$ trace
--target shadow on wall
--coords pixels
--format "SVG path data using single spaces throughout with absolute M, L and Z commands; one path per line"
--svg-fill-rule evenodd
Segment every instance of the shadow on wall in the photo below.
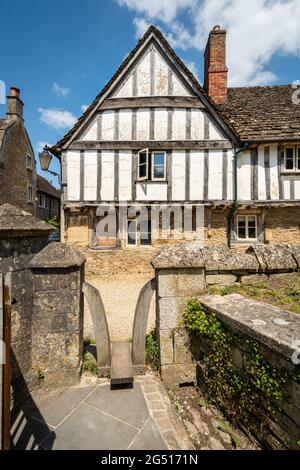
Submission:
M 18 369 L 18 391 L 14 389 L 14 385 L 12 384 L 13 391 L 16 395 L 21 386 L 22 391 L 22 395 L 15 405 L 11 412 L 11 450 L 31 450 L 38 449 L 41 442 L 47 437 L 47 448 L 51 450 L 56 437 L 52 430 L 45 421 L 32 397 L 25 381 L 22 377 L 20 369 Z M 12 351 L 12 357 L 15 367 L 18 368 L 17 361 Z

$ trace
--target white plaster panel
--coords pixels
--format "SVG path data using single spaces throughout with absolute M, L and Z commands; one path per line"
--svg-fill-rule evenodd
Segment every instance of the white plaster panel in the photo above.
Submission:
M 97 198 L 97 151 L 86 151 L 84 154 L 84 201 L 95 201 Z
M 142 108 L 137 110 L 137 119 L 136 128 L 137 140 L 149 140 L 150 119 L 150 110 L 147 108 L 142 109 Z
M 186 110 L 184 109 L 174 109 L 173 116 L 172 140 L 185 140 L 186 138 Z
M 119 154 L 119 201 L 128 201 L 132 199 L 132 190 L 131 192 L 132 184 L 132 151 L 120 151 Z
M 141 60 L 137 67 L 137 92 L 138 96 L 150 96 L 151 88 L 150 65 L 150 51 L 147 52 L 147 53 Z
M 284 199 L 289 200 L 291 196 L 290 193 L 290 181 L 288 180 L 284 180 L 283 185 Z
M 80 151 L 68 151 L 66 156 L 67 162 L 67 197 L 68 201 L 76 201 L 80 199 Z
M 261 200 L 267 200 L 266 191 L 265 168 L 264 163 L 264 147 L 260 146 L 262 147 L 258 147 L 258 179 L 257 183 L 258 187 L 258 199 Z
M 190 200 L 198 200 L 202 201 L 204 198 L 204 151 L 200 152 L 190 152 Z
M 295 186 L 295 199 L 300 200 L 300 182 L 299 180 L 295 180 L 294 184 Z
M 166 108 L 158 108 L 160 109 L 155 109 L 155 116 L 154 123 L 155 121 L 154 132 L 154 136 L 155 140 L 167 140 L 168 117 L 168 112 Z
M 102 151 L 102 166 L 101 177 L 102 175 L 101 182 L 101 199 L 105 201 L 110 201 L 114 199 L 114 151 Z
M 194 140 L 204 140 L 204 117 L 203 112 L 198 109 L 192 109 L 191 114 L 191 139 Z
M 238 168 L 237 175 L 238 195 L 238 199 L 244 201 L 251 201 L 251 152 L 243 152 L 238 155 Z
M 102 114 L 102 140 L 113 140 L 114 138 L 114 111 L 104 111 Z
M 146 183 L 137 183 L 136 186 L 136 197 L 138 201 L 167 201 L 167 183 L 156 184 Z
M 278 200 L 279 198 L 279 186 L 278 167 L 277 150 L 277 146 L 273 144 L 270 148 L 270 179 L 271 199 L 274 200 Z
M 155 95 L 158 96 L 167 96 L 168 94 L 168 70 L 169 68 L 165 61 L 157 51 L 155 51 L 155 85 Z
M 85 133 L 82 139 L 79 140 L 88 141 L 93 141 L 97 140 L 97 118 L 90 126 Z
M 209 132 L 210 140 L 222 140 L 223 138 L 223 136 L 221 134 L 212 122 L 210 120 L 209 125 Z
M 119 98 L 128 97 L 132 97 L 133 83 L 133 76 L 131 73 L 122 83 L 121 85 L 114 96 L 114 97 Z
M 181 82 L 173 72 L 172 74 L 172 80 L 173 96 L 188 96 L 189 94 L 188 92 Z
M 129 109 L 119 110 L 119 140 L 131 140 L 132 136 L 132 111 Z
M 222 179 L 223 157 L 223 151 L 209 151 L 208 162 L 209 171 L 208 190 L 208 200 L 222 200 Z
M 172 201 L 185 201 L 185 174 L 186 156 L 185 151 L 177 151 L 172 153 Z
M 233 178 L 234 172 L 234 157 L 233 152 L 234 151 L 230 150 L 227 153 L 227 200 L 233 200 L 233 192 L 234 176 Z

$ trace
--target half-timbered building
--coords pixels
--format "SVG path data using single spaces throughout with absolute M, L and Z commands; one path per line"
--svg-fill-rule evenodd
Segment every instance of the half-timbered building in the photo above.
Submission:
M 167 242 L 159 235 L 165 228 L 171 235 L 167 243 L 173 242 L 174 220 L 170 217 L 169 227 L 163 227 L 160 218 L 155 226 L 128 213 L 116 227 L 116 236 L 102 237 L 97 231 L 97 225 L 102 216 L 99 205 L 108 204 L 114 207 L 117 213 L 127 207 L 141 204 L 149 210 L 156 205 L 167 204 L 190 208 L 192 215 L 191 231 L 198 230 L 194 222 L 196 207 L 204 207 L 204 243 L 223 243 L 242 248 L 254 243 L 300 242 L 300 106 L 293 97 L 295 90 L 290 86 L 227 88 L 226 32 L 217 26 L 210 32 L 205 54 L 204 83 L 203 87 L 175 53 L 159 30 L 151 26 L 135 48 L 73 128 L 50 150 L 62 160 L 63 201 L 62 206 L 63 231 L 66 241 L 80 243 L 91 248 L 156 246 Z

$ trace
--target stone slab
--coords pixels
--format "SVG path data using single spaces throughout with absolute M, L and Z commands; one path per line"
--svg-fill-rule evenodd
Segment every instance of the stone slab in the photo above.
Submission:
M 167 447 L 165 443 L 157 429 L 153 420 L 149 419 L 146 423 L 142 430 L 138 433 L 133 442 L 130 446 L 128 450 L 167 450 Z
M 126 384 L 132 384 L 134 379 L 133 378 L 133 369 L 131 351 L 131 345 L 128 340 L 121 342 L 113 342 L 111 346 L 112 355 L 111 370 L 111 385 Z

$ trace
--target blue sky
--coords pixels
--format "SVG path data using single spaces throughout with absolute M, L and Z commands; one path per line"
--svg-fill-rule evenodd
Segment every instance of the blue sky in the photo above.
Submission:
M 253 0 L 249 3 L 242 0 L 32 0 L 1 0 L 1 39 L 5 47 L 1 49 L 0 79 L 6 83 L 7 89 L 12 85 L 20 88 L 25 106 L 24 114 L 27 128 L 37 157 L 37 147 L 40 142 L 55 143 L 67 132 L 75 118 L 81 115 L 83 106 L 91 103 L 133 47 L 147 26 L 152 23 L 161 28 L 179 55 L 202 81 L 203 50 L 209 29 L 218 23 L 228 29 L 228 57 L 231 85 L 284 84 L 300 79 L 300 30 L 299 26 L 300 0 Z M 56 171 L 60 168 L 54 158 L 51 169 Z M 5 105 L 0 104 L 0 116 L 5 115 Z

